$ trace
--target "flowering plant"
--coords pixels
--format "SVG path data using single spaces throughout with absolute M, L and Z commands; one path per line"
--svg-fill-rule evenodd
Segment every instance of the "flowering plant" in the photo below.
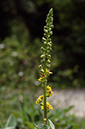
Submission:
M 44 26 L 44 37 L 42 39 L 43 44 L 44 44 L 42 48 L 41 46 L 41 57 L 40 55 L 41 60 L 41 64 L 39 65 L 39 69 L 41 74 L 38 80 L 38 82 L 39 80 L 44 90 L 44 94 L 38 97 L 36 101 L 36 104 L 40 104 L 42 110 L 44 110 L 44 118 L 43 120 L 44 124 L 43 128 L 47 129 L 50 128 L 48 129 L 53 129 L 55 128 L 52 122 L 50 121 L 52 120 L 48 120 L 47 117 L 47 113 L 52 109 L 54 108 L 48 103 L 50 102 L 47 102 L 47 97 L 48 97 L 52 96 L 53 92 L 51 87 L 48 85 L 47 80 L 48 76 L 53 73 L 50 71 L 51 63 L 51 57 L 50 52 L 52 49 L 52 43 L 51 38 L 53 26 L 53 9 L 50 9 L 46 19 L 46 26 Z M 47 124 L 49 123 L 50 125 Z M 41 127 L 36 127 L 39 128 Z

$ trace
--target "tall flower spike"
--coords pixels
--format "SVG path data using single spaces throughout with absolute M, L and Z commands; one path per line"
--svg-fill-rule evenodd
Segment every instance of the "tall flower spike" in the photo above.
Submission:
M 41 74 L 38 80 L 39 81 L 40 81 L 44 89 L 44 95 L 41 96 L 37 99 L 36 104 L 40 104 L 42 110 L 43 108 L 44 112 L 44 117 L 43 122 L 44 120 L 44 126 L 47 127 L 47 113 L 52 109 L 54 108 L 48 103 L 46 98 L 52 96 L 53 92 L 51 88 L 52 87 L 47 86 L 47 79 L 50 74 L 52 74 L 52 72 L 50 72 L 51 61 L 51 57 L 50 53 L 52 49 L 52 43 L 51 38 L 53 26 L 53 9 L 50 9 L 46 19 L 46 26 L 44 26 L 44 37 L 42 37 L 43 47 L 41 47 L 41 54 L 40 59 L 41 57 L 41 63 L 38 68 L 40 69 Z
M 46 22 L 46 26 L 44 26 L 44 38 L 43 36 L 42 40 L 44 44 L 44 54 L 41 50 L 42 54 L 41 57 L 43 55 L 44 56 L 42 60 L 41 58 L 41 62 L 43 62 L 44 66 L 46 63 L 47 68 L 50 68 L 51 65 L 49 64 L 51 63 L 50 59 L 51 57 L 50 52 L 52 49 L 52 42 L 50 36 L 52 35 L 53 21 L 53 9 L 50 9 L 50 10 L 47 16 Z

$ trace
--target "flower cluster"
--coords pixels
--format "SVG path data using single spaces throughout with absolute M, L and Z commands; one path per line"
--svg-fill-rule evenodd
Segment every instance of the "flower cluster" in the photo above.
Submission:
M 38 97 L 36 101 L 36 104 L 40 104 L 41 105 L 41 109 L 44 109 L 44 104 L 43 100 L 44 96 L 42 95 Z M 50 86 L 47 86 L 46 89 L 46 97 L 48 97 L 52 96 L 53 92 Z M 46 107 L 49 112 L 50 109 L 54 109 L 53 108 L 49 103 L 50 102 L 46 102 Z
M 49 103 L 50 102 L 46 102 L 46 107 L 49 112 L 50 109 L 54 109 L 53 108 Z M 42 104 L 41 109 L 44 109 L 44 105 L 43 106 Z
M 47 112 L 48 112 L 52 109 L 54 108 L 48 103 L 50 102 L 47 102 L 47 97 L 48 97 L 52 96 L 53 92 L 50 86 L 47 85 L 47 79 L 50 74 L 52 74 L 51 70 L 50 72 L 51 62 L 51 53 L 50 55 L 52 48 L 52 43 L 51 38 L 53 26 L 53 9 L 50 9 L 46 19 L 46 26 L 44 26 L 44 36 L 42 38 L 43 46 L 41 48 L 41 54 L 40 59 L 41 57 L 41 63 L 38 68 L 39 68 L 40 72 L 41 73 L 39 79 L 37 80 L 41 82 L 40 83 L 44 89 L 44 95 L 39 96 L 37 100 L 36 99 L 36 104 L 40 104 L 42 110 L 43 108 L 44 112 L 44 117 L 43 121 L 44 119 L 44 123 L 46 126 L 47 121 L 46 123 L 47 119 Z
M 38 81 L 43 82 L 43 81 L 46 76 L 43 72 L 41 76 L 40 74 L 40 79 L 39 77 Z
M 44 78 L 46 78 L 51 74 L 53 73 L 49 71 L 51 70 L 50 69 L 46 69 L 46 74 L 43 69 L 43 71 L 38 80 L 38 81 L 43 82 Z
M 52 87 L 47 86 L 46 89 L 46 96 L 48 97 L 52 96 L 53 92 L 51 88 Z
M 36 104 L 37 104 L 41 103 L 43 99 L 43 95 L 39 96 L 39 97 L 36 102 Z
M 50 35 L 51 36 L 52 35 L 53 21 L 53 10 L 51 9 L 48 14 L 47 17 L 46 22 L 46 26 L 44 26 L 44 37 L 42 37 L 42 41 L 44 45 L 43 46 L 42 48 L 41 46 L 41 57 L 40 55 L 41 60 L 41 64 L 39 66 L 41 73 L 44 74 L 46 73 L 46 76 L 52 74 L 52 72 L 50 72 L 51 62 L 51 57 L 50 53 L 52 49 L 52 43 Z

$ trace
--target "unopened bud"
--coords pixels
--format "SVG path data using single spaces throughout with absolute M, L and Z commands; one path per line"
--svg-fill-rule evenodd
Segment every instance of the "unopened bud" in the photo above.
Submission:
M 39 65 L 38 68 L 42 68 L 42 65 Z
M 44 32 L 48 33 L 48 30 L 46 29 L 44 29 Z
M 49 28 L 49 31 L 51 31 L 51 28 Z
M 45 122 L 48 120 L 45 118 L 42 120 Z
M 52 28 L 55 26 L 51 25 L 51 29 Z
M 44 55 L 39 56 L 42 58 L 46 56 Z
M 51 58 L 51 55 L 48 55 L 49 58 Z
M 46 44 L 46 42 L 43 43 Z
M 48 63 L 50 63 L 50 60 L 47 60 Z
M 54 32 L 50 31 L 50 35 L 54 34 L 52 33 Z
M 40 47 L 42 48 L 40 49 L 44 51 L 45 50 L 44 47 Z
M 42 68 L 41 71 L 42 72 L 44 73 L 44 70 Z
M 46 40 L 43 36 L 42 39 L 43 40 L 45 41 Z

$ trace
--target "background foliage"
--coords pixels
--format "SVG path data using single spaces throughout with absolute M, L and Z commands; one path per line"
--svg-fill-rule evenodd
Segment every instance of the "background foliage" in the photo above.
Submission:
M 54 31 L 53 42 L 54 46 L 53 50 L 52 69 L 54 73 L 51 78 L 53 82 L 58 82 L 64 79 L 65 81 L 65 79 L 73 83 L 74 86 L 83 86 L 84 84 L 83 77 L 84 79 L 85 69 L 84 64 L 85 52 L 84 50 L 85 46 L 85 42 L 84 44 L 85 38 L 85 10 L 85 1 L 81 0 L 65 0 L 61 1 L 57 0 L 47 0 L 43 1 L 35 0 L 37 1 L 31 0 L 33 1 L 27 0 L 18 0 L 20 1 L 12 0 L 3 1 L 1 0 L 0 9 L 1 14 L 0 28 L 1 26 L 0 33 L 1 40 L 0 49 L 1 53 L 0 56 L 1 60 L 0 61 L 1 65 L 0 69 L 1 73 L 1 85 L 5 84 L 5 82 L 7 86 L 8 80 L 9 80 L 16 84 L 16 85 L 20 85 L 20 81 L 27 81 L 27 82 L 33 79 L 32 75 L 33 76 L 36 77 L 35 72 L 36 74 L 36 68 L 38 63 L 39 55 L 39 49 L 41 45 L 41 41 L 40 40 L 43 35 L 43 27 L 45 23 L 46 14 L 51 7 L 53 7 L 54 11 L 54 27 L 55 25 Z M 20 77 L 17 75 L 20 71 L 24 73 L 22 77 Z M 30 68 L 34 68 L 32 72 Z M 31 75 L 28 80 L 28 76 L 31 74 Z M 14 82 L 12 81 L 15 80 Z

